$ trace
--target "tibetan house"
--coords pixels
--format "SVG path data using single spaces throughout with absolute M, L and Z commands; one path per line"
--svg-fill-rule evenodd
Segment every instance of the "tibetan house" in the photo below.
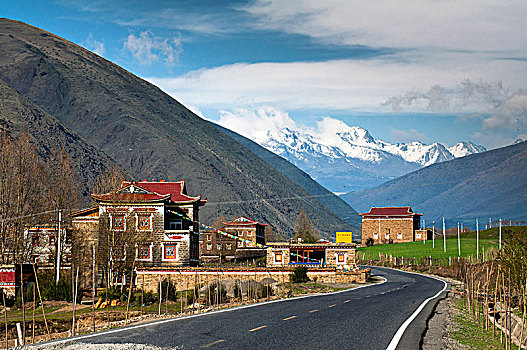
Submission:
M 199 262 L 199 225 L 195 221 L 199 221 L 199 210 L 207 201 L 201 196 L 191 196 L 187 194 L 184 180 L 179 182 L 151 181 L 123 181 L 120 187 L 113 191 L 101 194 L 90 194 L 97 206 L 73 214 L 72 222 L 73 230 L 73 262 L 75 266 L 81 266 L 84 281 L 90 284 L 92 256 L 96 256 L 98 280 L 105 280 L 105 276 L 109 275 L 113 281 L 120 283 L 124 274 L 129 272 L 132 267 L 155 267 L 196 266 Z
M 360 214 L 362 217 L 362 244 L 366 244 L 369 239 L 373 244 L 396 243 L 418 241 L 426 239 L 426 230 L 420 230 L 421 214 L 413 212 L 410 206 L 405 207 L 372 207 L 369 212 Z

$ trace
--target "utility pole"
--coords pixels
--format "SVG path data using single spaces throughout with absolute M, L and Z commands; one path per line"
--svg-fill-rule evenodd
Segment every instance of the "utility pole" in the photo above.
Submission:
M 446 252 L 446 238 L 445 223 L 444 216 L 443 218 L 443 234 L 444 248 L 444 252 Z
M 499 222 L 499 250 L 501 250 L 502 246 L 502 220 L 500 217 Z
M 423 219 L 423 224 L 425 232 L 424 235 L 423 243 L 426 244 L 427 235 L 426 222 L 424 216 Z
M 433 243 L 433 248 L 435 248 L 435 223 L 433 220 L 433 233 L 432 237 Z
M 58 223 L 57 244 L 57 252 L 56 257 L 57 261 L 56 266 L 56 283 L 58 283 L 60 278 L 61 255 L 61 229 L 62 211 L 60 208 L 58 211 Z
M 461 256 L 460 241 L 460 224 L 458 221 L 457 227 L 458 243 L 458 256 Z
M 478 260 L 479 258 L 479 225 L 478 218 L 476 218 L 476 244 L 476 256 Z

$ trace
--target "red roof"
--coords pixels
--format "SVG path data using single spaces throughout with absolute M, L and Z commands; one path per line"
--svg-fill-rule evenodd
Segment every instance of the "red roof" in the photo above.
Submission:
M 263 224 L 253 220 L 249 219 L 245 217 L 239 217 L 229 222 L 223 222 L 224 225 L 229 226 L 253 226 L 258 225 L 263 226 L 267 226 L 267 224 Z
M 195 201 L 201 199 L 201 195 L 196 197 L 188 196 L 186 192 L 185 181 L 184 180 L 177 182 L 153 182 L 143 181 L 134 183 L 135 185 L 144 189 L 148 191 L 163 195 L 170 194 L 172 202 L 186 202 Z M 124 187 L 131 184 L 131 183 L 127 181 L 123 181 L 122 187 Z
M 416 216 L 421 216 L 424 214 L 414 213 L 409 205 L 406 207 L 372 207 L 369 212 L 358 214 L 364 216 L 387 217 L 386 216 L 409 217 Z
M 176 203 L 182 203 L 195 202 L 199 201 L 204 204 L 207 200 L 201 198 L 201 194 L 196 197 L 189 196 L 187 195 L 184 181 L 174 182 L 149 182 L 145 180 L 140 182 L 131 181 L 123 181 L 121 187 L 117 191 L 99 195 L 91 195 L 96 200 L 101 201 L 124 202 L 147 202 L 169 200 Z M 128 188 L 134 186 L 133 191 L 126 191 Z

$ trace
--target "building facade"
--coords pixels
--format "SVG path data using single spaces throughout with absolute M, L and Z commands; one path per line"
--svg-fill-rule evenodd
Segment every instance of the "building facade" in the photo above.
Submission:
M 228 237 L 214 230 L 206 230 L 201 233 L 200 248 L 200 261 L 205 262 L 233 261 L 236 257 L 237 242 L 236 239 Z
M 116 271 L 125 270 L 133 264 L 138 267 L 196 266 L 199 262 L 199 226 L 195 221 L 199 221 L 199 208 L 207 203 L 201 195 L 194 197 L 187 195 L 184 180 L 179 182 L 150 181 L 123 181 L 121 187 L 109 193 L 91 195 L 97 206 L 74 214 L 72 219 L 73 233 L 73 263 L 89 266 L 83 269 L 86 276 L 91 275 L 91 264 L 95 255 L 98 276 L 103 277 L 108 273 L 112 278 L 121 278 L 115 275 Z
M 53 225 L 38 225 L 34 226 L 24 228 L 24 233 L 27 238 L 31 240 L 31 262 L 36 263 L 41 267 L 49 267 L 56 264 L 56 260 L 59 234 L 57 234 L 58 228 Z M 61 266 L 69 266 L 71 262 L 71 239 L 72 229 L 62 227 L 61 230 L 60 240 L 61 238 Z
M 267 267 L 274 267 L 298 265 L 316 266 L 325 267 L 330 266 L 348 268 L 354 269 L 357 268 L 356 261 L 356 244 L 352 243 L 321 243 L 305 244 L 299 243 L 292 244 L 285 242 L 274 242 L 268 244 L 267 253 Z
M 243 217 L 239 217 L 229 222 L 223 222 L 224 227 L 223 231 L 237 237 L 237 239 L 231 238 L 216 231 L 211 230 L 203 232 L 200 244 L 200 259 L 205 262 L 210 261 L 216 261 L 223 260 L 248 259 L 261 257 L 265 256 L 265 249 L 261 246 L 265 245 L 265 227 L 268 225 Z
M 268 225 L 243 217 L 239 217 L 231 221 L 222 223 L 225 224 L 224 231 L 233 235 L 237 236 L 236 245 L 236 259 L 248 259 L 261 257 L 265 256 L 265 249 L 261 246 L 265 246 L 265 227 Z
M 426 239 L 426 234 L 420 230 L 421 214 L 413 212 L 410 206 L 405 207 L 372 207 L 369 212 L 358 214 L 362 216 L 362 244 L 367 244 L 369 240 L 373 240 L 373 244 L 400 243 Z

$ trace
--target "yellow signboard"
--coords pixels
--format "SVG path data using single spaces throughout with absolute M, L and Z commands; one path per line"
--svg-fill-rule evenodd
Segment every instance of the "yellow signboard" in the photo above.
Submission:
M 352 243 L 352 232 L 336 232 L 336 243 Z

